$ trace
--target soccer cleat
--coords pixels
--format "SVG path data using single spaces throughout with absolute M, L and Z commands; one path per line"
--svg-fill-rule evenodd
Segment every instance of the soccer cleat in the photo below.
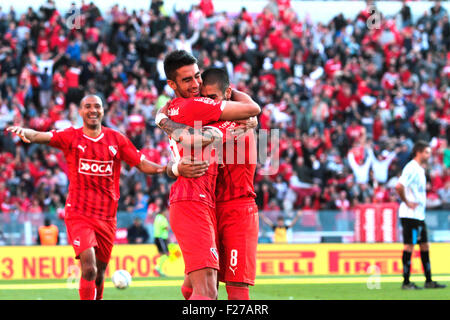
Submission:
M 433 289 L 446 288 L 446 285 L 437 283 L 436 281 L 432 281 L 428 282 L 425 282 L 425 286 L 423 286 L 427 289 Z
M 157 273 L 159 277 L 166 277 L 166 275 L 162 272 L 160 268 L 156 267 L 155 270 Z
M 417 286 L 413 283 L 411 282 L 406 284 L 404 282 L 404 285 L 403 283 L 401 288 L 404 290 L 420 290 L 424 288 L 422 288 Z

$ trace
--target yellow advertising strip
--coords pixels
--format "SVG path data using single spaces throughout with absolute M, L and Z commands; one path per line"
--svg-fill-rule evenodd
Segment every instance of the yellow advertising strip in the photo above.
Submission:
M 257 276 L 297 276 L 320 275 L 324 276 L 369 275 L 373 274 L 398 276 L 402 274 L 402 265 L 401 258 L 403 247 L 401 243 L 387 244 L 287 244 L 283 245 L 267 244 L 258 245 L 257 258 Z M 69 246 L 21 246 L 17 247 L 5 246 L 0 248 L 0 280 L 19 279 L 66 279 L 70 282 L 78 278 L 80 274 L 79 263 L 74 257 L 73 249 Z M 155 270 L 159 256 L 156 246 L 152 245 L 115 245 L 106 275 L 108 278 L 116 269 L 127 269 L 133 277 L 157 277 Z M 448 274 L 450 262 L 450 243 L 431 243 L 430 248 L 431 265 L 433 274 Z M 172 244 L 168 260 L 164 265 L 163 272 L 169 276 L 184 276 L 184 265 L 181 253 L 178 246 Z M 418 246 L 413 255 L 411 267 L 412 274 L 422 274 L 422 268 Z M 308 279 L 308 281 L 322 281 L 319 279 Z

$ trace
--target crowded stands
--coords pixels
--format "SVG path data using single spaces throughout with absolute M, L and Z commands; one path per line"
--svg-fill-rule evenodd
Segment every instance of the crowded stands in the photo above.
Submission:
M 396 17 L 383 17 L 380 28 L 370 28 L 367 24 L 370 14 L 369 5 L 354 19 L 341 14 L 325 24 L 299 18 L 288 0 L 268 1 L 262 12 L 248 12 L 244 7 L 237 13 L 216 12 L 212 0 L 201 0 L 189 10 L 175 7 L 175 14 L 168 14 L 161 0 L 152 0 L 149 8 L 133 11 L 114 5 L 104 13 L 92 2 L 73 7 L 64 13 L 50 0 L 46 0 L 39 9 L 17 14 L 13 7 L 0 9 L 0 131 L 0 215 L 18 212 L 34 215 L 50 214 L 62 219 L 68 184 L 64 159 L 60 151 L 41 145 L 27 145 L 4 129 L 12 124 L 44 131 L 82 125 L 76 107 L 85 93 L 98 93 L 105 102 L 105 125 L 125 133 L 151 161 L 165 165 L 170 157 L 167 137 L 154 123 L 155 112 L 173 97 L 162 67 L 165 54 L 176 49 L 190 50 L 198 59 L 200 68 L 222 67 L 227 70 L 234 88 L 249 93 L 262 108 L 257 131 L 278 129 L 278 143 L 269 145 L 269 158 L 257 166 L 255 189 L 259 209 L 293 217 L 298 210 L 340 210 L 346 212 L 359 203 L 397 202 L 394 187 L 403 167 L 409 160 L 413 143 L 419 139 L 428 141 L 433 149 L 432 164 L 428 169 L 428 208 L 449 208 L 450 194 L 450 90 L 450 27 L 448 13 L 438 2 L 430 2 L 429 10 L 417 19 L 413 19 L 406 1 Z M 137 214 L 146 222 L 151 222 L 154 213 L 166 209 L 171 181 L 166 175 L 146 176 L 135 169 L 126 167 L 122 169 L 120 211 Z

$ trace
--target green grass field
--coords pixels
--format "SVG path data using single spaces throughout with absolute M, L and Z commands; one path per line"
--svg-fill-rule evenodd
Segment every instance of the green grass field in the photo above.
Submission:
M 434 275 L 434 280 L 448 285 L 446 289 L 427 289 L 415 291 L 404 291 L 400 289 L 401 283 L 401 276 L 382 276 L 376 279 L 365 276 L 320 276 L 288 277 L 258 277 L 255 286 L 250 289 L 250 296 L 252 300 L 450 300 L 450 275 Z M 50 280 L 46 281 L 40 280 L 11 280 L 9 281 L 0 281 L 0 300 L 78 300 L 77 284 L 59 280 Z M 109 278 L 106 282 L 104 296 L 104 300 L 183 300 L 180 290 L 183 278 L 135 278 L 129 288 L 120 290 L 113 287 Z M 221 284 L 219 288 L 219 300 L 226 300 L 226 288 Z M 416 275 L 410 279 L 423 287 L 424 276 Z

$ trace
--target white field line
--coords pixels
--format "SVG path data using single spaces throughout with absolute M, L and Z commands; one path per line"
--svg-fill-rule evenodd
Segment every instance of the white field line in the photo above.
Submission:
M 369 277 L 347 277 L 335 277 L 313 278 L 276 278 L 256 279 L 255 286 L 262 285 L 278 285 L 301 284 L 338 284 L 367 283 Z M 52 289 L 68 289 L 66 288 L 78 289 L 73 283 L 51 283 L 31 284 L 27 284 L 0 284 L 0 290 L 29 290 Z M 131 283 L 131 287 L 160 287 L 181 286 L 184 280 L 180 279 L 178 280 L 165 280 L 143 281 L 135 281 Z M 402 276 L 382 276 L 378 279 L 381 283 L 394 282 L 402 282 Z M 433 276 L 433 280 L 442 281 L 450 281 L 450 276 Z M 424 280 L 423 276 L 420 275 L 416 276 L 412 276 L 410 280 L 419 282 Z M 113 287 L 113 284 L 109 281 L 105 281 L 105 287 Z

